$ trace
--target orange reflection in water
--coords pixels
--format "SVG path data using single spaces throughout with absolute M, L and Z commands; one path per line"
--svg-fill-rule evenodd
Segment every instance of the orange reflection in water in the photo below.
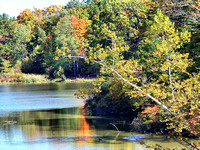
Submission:
M 79 107 L 74 110 L 70 110 L 74 113 L 74 119 L 70 119 L 66 121 L 67 120 L 63 119 L 65 114 L 58 115 L 61 119 L 56 120 L 57 116 L 56 114 L 54 117 L 54 113 L 41 112 L 37 112 L 32 114 L 31 113 L 27 115 L 27 119 L 26 121 L 28 122 L 33 120 L 34 123 L 26 125 L 21 126 L 22 131 L 23 129 L 24 136 L 27 141 L 34 141 L 38 138 L 48 137 L 52 137 L 55 141 L 50 144 L 54 145 L 57 148 L 62 148 L 60 147 L 67 146 L 62 141 L 56 140 L 58 136 L 59 137 L 63 138 L 65 140 L 64 136 L 75 136 L 77 137 L 75 141 L 74 141 L 77 145 L 79 147 L 84 147 L 85 144 L 94 140 L 95 139 L 91 136 L 94 135 L 95 131 L 88 122 L 86 115 L 86 111 L 82 108 L 84 107 Z M 61 128 L 58 130 L 54 131 L 52 127 L 54 127 L 54 126 L 58 126 Z
M 88 123 L 85 117 L 86 115 L 85 109 L 82 108 L 84 107 L 80 107 L 80 108 L 82 111 L 82 118 L 80 119 L 78 125 L 79 123 L 79 129 L 78 134 L 79 140 L 75 143 L 79 146 L 77 147 L 84 147 L 86 143 L 87 142 L 88 142 L 92 140 L 91 136 L 93 132 L 93 129 L 92 131 L 89 123 Z
M 91 139 L 89 138 L 91 135 L 91 130 L 90 126 L 85 117 L 86 114 L 85 109 L 84 110 L 81 106 L 80 110 L 81 108 L 83 116 L 82 117 L 79 121 L 79 128 L 80 126 L 78 136 L 81 137 L 85 137 L 82 139 L 86 140 L 89 139 L 87 140 Z

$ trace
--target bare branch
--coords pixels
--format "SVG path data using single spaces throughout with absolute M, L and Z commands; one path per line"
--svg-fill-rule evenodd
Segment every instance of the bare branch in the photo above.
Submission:
M 171 66 L 168 67 L 169 73 L 169 80 L 171 87 L 172 95 L 174 103 L 175 101 L 174 88 L 172 84 L 171 71 Z M 164 35 L 165 37 L 164 31 L 162 31 L 163 36 L 163 40 L 166 48 L 166 43 L 165 39 Z M 167 51 L 167 55 L 169 62 L 170 60 L 170 64 L 171 64 L 170 57 L 169 59 L 169 54 Z
M 113 125 L 118 132 L 118 133 L 115 138 L 116 141 L 118 137 L 120 133 L 120 132 L 116 125 L 112 123 L 109 124 Z

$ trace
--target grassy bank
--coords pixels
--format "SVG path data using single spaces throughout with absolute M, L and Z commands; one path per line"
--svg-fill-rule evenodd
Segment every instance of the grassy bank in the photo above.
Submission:
M 60 78 L 58 78 L 51 81 L 52 82 L 59 82 L 72 83 L 87 83 L 88 82 L 89 83 L 95 81 L 95 78 L 67 78 L 64 80 Z
M 9 73 L 4 73 L 0 74 L 0 84 L 18 83 L 47 83 L 51 81 L 47 78 L 47 76 L 46 75 L 30 74 L 19 73 L 13 72 L 7 72 Z
M 1 73 L 0 76 L 0 84 L 5 84 L 22 83 L 26 83 L 24 84 L 33 83 L 54 83 L 58 82 L 73 83 L 87 83 L 92 82 L 96 79 L 94 78 L 66 78 L 64 81 L 62 78 L 52 79 L 54 80 L 49 80 L 47 75 L 30 74 L 20 73 L 13 72 L 10 72 L 6 73 Z

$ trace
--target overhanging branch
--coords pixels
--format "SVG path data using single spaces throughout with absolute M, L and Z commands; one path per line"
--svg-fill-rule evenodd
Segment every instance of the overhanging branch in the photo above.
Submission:
M 103 66 L 108 69 L 115 73 L 118 77 L 126 83 L 138 90 L 138 91 L 142 93 L 152 100 L 163 108 L 168 112 L 172 114 L 172 113 L 169 109 L 168 107 L 163 104 L 158 100 L 149 94 L 143 91 L 141 88 L 125 79 L 125 78 L 121 76 L 123 75 L 121 75 L 115 70 L 114 69 L 107 66 L 101 62 L 100 61 L 92 60 L 91 61 L 93 62 L 101 65 L 102 66 Z M 79 58 L 87 60 L 89 59 L 83 56 L 65 56 L 65 58 Z

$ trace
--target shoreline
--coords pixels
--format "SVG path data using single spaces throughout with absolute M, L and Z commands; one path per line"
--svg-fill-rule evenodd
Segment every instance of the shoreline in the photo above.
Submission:
M 42 84 L 57 83 L 89 83 L 95 81 L 96 78 L 68 78 L 65 80 L 64 80 L 57 78 L 58 79 L 51 80 L 47 79 L 46 81 L 42 82 L 38 81 L 40 82 L 0 82 L 0 85 L 7 85 L 16 84 L 14 85 L 19 84 Z

